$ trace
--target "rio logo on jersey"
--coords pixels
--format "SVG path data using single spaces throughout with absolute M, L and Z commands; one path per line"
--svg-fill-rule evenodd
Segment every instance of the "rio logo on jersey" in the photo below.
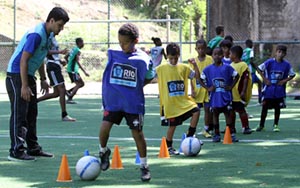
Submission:
M 213 85 L 214 85 L 216 89 L 215 88 L 215 92 L 225 92 L 225 80 L 222 78 L 215 78 L 217 79 L 213 79 Z
M 168 88 L 170 97 L 171 96 L 183 96 L 185 92 L 184 92 L 185 90 L 185 86 L 183 81 L 181 80 L 177 81 L 172 81 L 168 82 Z
M 137 83 L 137 70 L 136 68 L 129 65 L 123 64 L 115 63 L 112 68 L 111 70 L 112 70 L 110 78 L 110 83 L 113 84 L 121 85 L 131 87 L 136 87 Z

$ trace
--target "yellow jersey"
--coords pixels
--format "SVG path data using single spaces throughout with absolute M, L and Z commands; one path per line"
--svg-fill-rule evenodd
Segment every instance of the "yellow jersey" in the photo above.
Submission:
M 208 91 L 200 85 L 199 81 L 195 80 L 197 79 L 192 79 L 191 82 L 192 86 L 194 89 L 194 94 L 195 94 L 194 98 L 195 102 L 200 103 L 209 102 Z M 195 58 L 197 65 L 199 69 L 200 75 L 207 66 L 213 63 L 213 60 L 211 56 L 207 55 L 206 54 L 204 61 L 200 61 L 198 57 Z M 191 65 L 191 68 L 194 69 L 194 67 L 195 66 Z
M 169 63 L 159 65 L 156 69 L 157 74 L 159 91 L 160 101 L 160 115 L 164 114 L 166 119 L 173 118 L 177 117 L 191 110 L 197 106 L 193 99 L 188 95 L 188 83 L 189 85 L 188 78 L 192 79 L 195 74 L 193 70 L 187 64 L 179 63 L 175 65 L 172 65 Z
M 248 82 L 245 95 L 245 104 L 246 106 L 249 102 L 251 98 L 252 94 L 252 79 L 251 74 L 249 70 L 248 65 L 244 62 L 242 61 L 237 63 L 233 62 L 232 61 L 231 65 L 238 73 L 240 77 L 239 78 L 236 84 L 232 90 L 233 100 L 235 102 L 240 102 L 242 101 L 240 95 L 240 93 L 243 87 L 243 79 L 244 81 L 245 77 L 248 77 Z M 247 74 L 243 74 L 245 73 L 246 70 L 247 72 Z

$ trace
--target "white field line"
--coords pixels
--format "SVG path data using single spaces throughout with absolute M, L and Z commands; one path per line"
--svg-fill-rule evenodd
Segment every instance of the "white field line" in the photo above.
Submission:
M 239 139 L 239 142 L 248 143 L 268 142 L 277 143 L 300 143 L 300 139 L 290 139 L 274 140 L 256 139 L 246 140 L 248 139 Z M 86 136 L 65 136 L 59 135 L 61 136 L 45 135 L 41 135 L 43 136 L 38 136 L 39 138 L 56 139 L 85 139 L 98 140 L 98 137 Z M 109 140 L 116 141 L 133 141 L 133 138 L 129 137 L 120 138 L 116 137 L 110 137 Z M 161 138 L 146 138 L 146 140 L 151 141 L 159 141 L 159 142 L 163 139 Z M 201 141 L 206 142 L 212 142 L 212 139 L 200 139 Z M 8 138 L 8 135 L 0 135 L 0 138 Z M 175 141 L 181 141 L 181 139 L 172 139 Z

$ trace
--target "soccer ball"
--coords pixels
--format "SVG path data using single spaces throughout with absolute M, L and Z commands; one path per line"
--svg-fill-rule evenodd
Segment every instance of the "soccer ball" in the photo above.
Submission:
M 201 142 L 198 138 L 192 137 L 188 137 L 184 139 L 181 144 L 181 149 L 185 156 L 197 156 L 201 149 Z
M 99 160 L 95 157 L 91 156 L 84 156 L 77 161 L 76 166 L 76 173 L 81 179 L 82 180 L 95 180 L 99 175 L 101 171 L 100 168 L 100 164 Z

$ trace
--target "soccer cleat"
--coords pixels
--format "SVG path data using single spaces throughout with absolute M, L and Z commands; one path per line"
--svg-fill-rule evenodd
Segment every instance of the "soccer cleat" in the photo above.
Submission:
M 273 132 L 280 132 L 279 126 L 278 125 L 274 125 L 273 128 Z
M 221 136 L 217 134 L 216 133 L 213 137 L 212 141 L 215 142 L 220 142 L 221 140 Z
M 150 181 L 151 177 L 150 171 L 148 166 L 144 166 L 144 165 L 140 168 L 141 172 L 141 180 L 144 182 Z
M 212 136 L 209 132 L 204 129 L 202 131 L 197 134 L 198 135 L 202 135 L 206 138 L 211 138 Z
M 232 142 L 239 142 L 239 140 L 237 139 L 235 134 L 231 134 Z
M 61 121 L 69 121 L 73 122 L 77 120 L 76 119 L 71 117 L 68 115 L 67 115 L 61 119 L 63 120 Z
M 111 151 L 108 147 L 105 153 L 101 152 L 99 152 L 99 157 L 101 161 L 100 167 L 102 171 L 105 171 L 109 168 L 110 164 L 109 157 L 111 153 Z
M 179 152 L 174 149 L 173 147 L 169 147 L 168 149 L 169 155 L 179 155 Z
M 15 152 L 11 152 L 9 156 L 8 155 L 8 160 L 11 161 L 35 161 L 36 159 L 36 158 L 31 156 L 24 152 L 22 152 L 19 154 L 17 155 L 13 153 Z
M 264 127 L 259 125 L 255 128 L 251 130 L 258 132 L 264 131 Z
M 253 131 L 248 127 L 249 128 L 244 128 L 243 130 L 243 134 L 251 134 Z

